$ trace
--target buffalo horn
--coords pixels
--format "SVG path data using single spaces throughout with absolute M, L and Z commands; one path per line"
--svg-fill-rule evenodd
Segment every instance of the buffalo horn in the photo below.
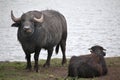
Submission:
M 34 20 L 37 22 L 42 23 L 44 19 L 44 17 L 42 13 L 41 18 L 37 19 L 39 18 L 34 17 Z
M 13 15 L 13 11 L 11 9 L 11 18 L 14 22 L 18 22 L 22 19 L 21 18 L 17 18 Z

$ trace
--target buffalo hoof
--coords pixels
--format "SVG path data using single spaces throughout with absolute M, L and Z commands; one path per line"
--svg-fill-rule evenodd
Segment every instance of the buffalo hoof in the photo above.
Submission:
M 49 68 L 50 66 L 51 65 L 46 63 L 42 66 L 45 68 Z
M 37 73 L 38 71 L 38 66 L 34 66 L 34 69 Z
M 38 69 L 34 69 L 37 73 L 38 73 Z
M 62 65 L 66 64 L 67 60 L 65 59 L 63 60 L 62 61 Z
M 32 71 L 32 67 L 26 67 L 25 70 L 30 71 Z

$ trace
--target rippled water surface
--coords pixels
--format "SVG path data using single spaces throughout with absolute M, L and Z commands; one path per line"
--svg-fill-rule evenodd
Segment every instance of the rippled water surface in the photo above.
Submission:
M 88 48 L 94 45 L 100 45 L 107 49 L 107 57 L 120 56 L 120 0 L 23 0 L 0 0 L 0 61 L 25 61 L 24 54 L 20 45 L 17 39 L 17 28 L 11 27 L 12 22 L 13 23 L 10 16 L 10 11 L 13 10 L 16 17 L 20 17 L 22 13 L 32 10 L 37 10 L 52 9 L 56 10 L 60 12 L 66 17 L 68 26 L 68 31 L 67 48 L 66 53 L 67 57 L 71 57 L 73 55 L 82 55 L 87 54 L 89 53 Z M 46 59 L 47 55 L 47 51 L 43 50 L 42 50 L 40 55 L 40 59 Z M 52 58 L 60 58 L 62 57 L 61 50 L 57 56 L 54 52 Z

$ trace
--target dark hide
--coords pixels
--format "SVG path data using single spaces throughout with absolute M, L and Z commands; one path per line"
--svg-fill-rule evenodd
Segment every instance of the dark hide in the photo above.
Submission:
M 49 67 L 50 65 L 50 61 L 53 51 L 53 49 L 56 45 L 56 52 L 58 53 L 59 46 L 60 46 L 63 54 L 62 66 L 65 62 L 66 64 L 66 57 L 65 53 L 66 47 L 67 29 L 67 26 L 66 21 L 64 16 L 58 12 L 53 10 L 46 10 L 42 11 L 30 11 L 26 13 L 25 13 L 18 19 L 17 19 L 13 16 L 11 11 L 11 16 L 13 20 L 15 23 L 12 24 L 12 26 L 18 27 L 18 31 L 17 35 L 18 39 L 19 40 L 26 55 L 27 63 L 27 69 L 31 69 L 31 53 L 33 53 L 35 52 L 34 56 L 35 62 L 34 69 L 35 67 L 36 72 L 38 72 L 38 60 L 39 54 L 42 48 L 47 50 L 48 51 L 48 55 L 46 63 L 45 62 L 44 67 Z M 41 22 L 36 21 L 34 18 L 40 19 L 43 14 L 43 18 Z
M 90 78 L 100 76 L 105 75 L 107 74 L 107 70 L 106 63 L 104 59 L 105 52 L 102 51 L 104 50 L 99 47 L 101 46 L 93 46 L 91 49 L 91 54 L 87 55 L 79 56 L 73 56 L 70 60 L 68 70 L 68 76 L 72 77 L 76 77 L 80 78 L 78 77 L 86 78 Z M 99 50 L 100 52 L 100 53 L 98 52 Z

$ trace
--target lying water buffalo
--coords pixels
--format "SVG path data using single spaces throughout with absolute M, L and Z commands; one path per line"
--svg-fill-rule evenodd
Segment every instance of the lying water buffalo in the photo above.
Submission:
M 11 11 L 11 19 L 16 23 L 14 23 L 10 26 L 18 27 L 18 30 L 17 35 L 18 39 L 21 44 L 26 56 L 27 62 L 26 70 L 27 69 L 31 70 L 31 53 L 33 53 L 35 52 L 34 56 L 35 62 L 34 68 L 37 73 L 38 71 L 38 60 L 39 54 L 42 48 L 47 50 L 48 52 L 47 60 L 45 64 L 42 66 L 47 67 L 51 66 L 50 65 L 50 61 L 53 51 L 53 49 L 56 45 L 56 52 L 57 54 L 59 50 L 59 46 L 61 47 L 62 53 L 63 54 L 62 65 L 65 63 L 66 63 L 66 57 L 65 53 L 66 47 L 67 31 L 67 26 L 65 18 L 62 14 L 56 11 L 52 10 L 44 10 L 42 11 L 30 11 L 26 13 L 22 14 L 23 15 L 19 18 L 17 18 L 13 15 L 13 11 Z
M 106 63 L 103 56 L 104 56 L 107 54 L 103 51 L 106 50 L 102 47 L 97 45 L 90 48 L 90 50 L 91 54 L 87 55 L 77 56 L 73 56 L 70 60 L 69 66 L 68 69 L 68 76 L 72 77 L 76 77 L 80 78 L 78 77 L 89 78 L 99 76 L 105 75 L 107 74 L 107 70 Z

